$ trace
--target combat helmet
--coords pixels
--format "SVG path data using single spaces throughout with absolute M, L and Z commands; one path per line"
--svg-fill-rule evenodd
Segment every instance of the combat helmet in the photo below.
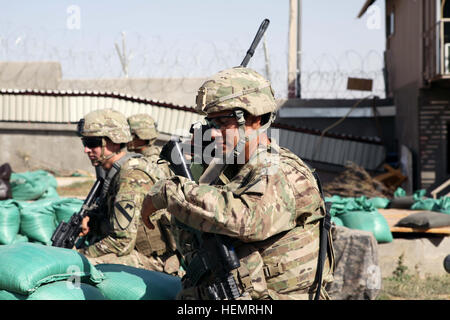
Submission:
M 239 109 L 244 110 L 252 115 L 257 116 L 275 112 L 277 108 L 273 90 L 269 81 L 255 71 L 249 68 L 239 66 L 221 71 L 211 77 L 199 88 L 196 100 L 196 110 L 202 114 L 208 114 L 222 111 Z
M 206 80 L 199 89 L 196 99 L 196 111 L 201 114 L 206 115 L 229 110 L 233 113 L 237 120 L 239 133 L 239 141 L 230 156 L 237 158 L 242 154 L 246 142 L 267 130 L 275 119 L 277 107 L 274 96 L 273 90 L 269 81 L 255 71 L 246 67 L 239 66 L 221 71 Z M 261 127 L 253 131 L 249 136 L 245 132 L 245 113 L 255 116 L 261 116 Z
M 150 115 L 146 114 L 137 114 L 131 116 L 127 119 L 132 135 L 134 134 L 140 139 L 145 140 L 149 140 L 151 141 L 157 138 L 158 134 L 156 129 L 157 125 L 154 120 Z
M 111 158 L 115 155 L 123 151 L 126 147 L 126 143 L 132 140 L 132 138 L 126 117 L 118 111 L 111 109 L 101 109 L 90 112 L 78 122 L 77 134 L 81 136 L 83 141 L 92 138 L 98 138 L 102 148 L 100 158 L 95 162 L 95 166 L 102 164 L 107 160 Z M 113 143 L 120 144 L 120 151 L 111 154 L 105 157 L 106 137 L 110 139 Z
M 126 143 L 132 140 L 132 139 L 128 123 L 125 116 L 121 113 L 113 109 L 100 109 L 91 112 L 86 115 L 84 119 L 81 119 L 78 130 L 80 135 L 83 137 L 108 137 L 113 142 L 119 144 Z

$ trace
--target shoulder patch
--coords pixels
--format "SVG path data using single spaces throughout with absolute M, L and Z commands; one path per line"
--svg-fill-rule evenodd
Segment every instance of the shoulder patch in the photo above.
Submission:
M 128 200 L 124 200 L 115 203 L 115 218 L 119 227 L 123 230 L 127 229 L 134 217 L 135 213 L 135 203 L 132 201 Z

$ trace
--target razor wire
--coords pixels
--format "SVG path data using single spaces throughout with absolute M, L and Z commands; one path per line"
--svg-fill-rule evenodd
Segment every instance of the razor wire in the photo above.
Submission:
M 61 63 L 63 79 L 112 79 L 124 77 L 119 57 L 114 47 L 114 43 L 120 43 L 120 33 L 114 37 L 92 36 L 88 39 L 80 37 L 67 43 L 60 40 L 68 38 L 70 31 L 51 32 L 41 29 L 19 28 L 7 23 L 2 23 L 0 30 L 0 61 L 55 61 Z M 126 36 L 126 55 L 128 66 L 128 78 L 205 78 L 221 70 L 238 65 L 247 50 L 248 44 L 239 39 L 206 41 L 197 40 L 194 34 L 190 39 L 169 40 L 160 35 L 145 36 L 135 32 L 128 32 Z M 369 93 L 347 90 L 347 77 L 373 79 L 373 89 L 371 93 L 382 98 L 386 97 L 383 70 L 384 60 L 382 51 L 372 50 L 363 53 L 352 50 L 347 50 L 341 54 L 326 52 L 319 55 L 305 51 L 302 55 L 301 77 L 302 99 L 350 99 L 361 98 Z M 288 49 L 274 51 L 268 44 L 270 54 L 269 59 L 271 74 L 266 76 L 266 63 L 263 45 L 259 46 L 248 66 L 270 79 L 277 98 L 287 98 L 287 80 L 288 76 L 287 65 Z

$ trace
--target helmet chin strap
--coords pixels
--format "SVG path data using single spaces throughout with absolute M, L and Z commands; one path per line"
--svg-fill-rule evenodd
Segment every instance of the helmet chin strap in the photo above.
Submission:
M 267 131 L 267 130 L 275 119 L 275 114 L 271 113 L 269 121 L 248 135 L 245 134 L 245 123 L 244 112 L 241 110 L 234 110 L 238 124 L 239 140 L 236 146 L 231 153 L 234 158 L 241 160 L 239 157 L 246 156 L 244 150 L 246 142 L 251 140 L 263 133 Z

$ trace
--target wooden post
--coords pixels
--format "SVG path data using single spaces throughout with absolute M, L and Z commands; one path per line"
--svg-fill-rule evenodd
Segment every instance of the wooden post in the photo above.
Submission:
M 288 98 L 295 98 L 296 96 L 295 88 L 296 88 L 297 62 L 297 25 L 298 9 L 297 0 L 290 0 L 289 25 L 289 30 L 288 53 Z

